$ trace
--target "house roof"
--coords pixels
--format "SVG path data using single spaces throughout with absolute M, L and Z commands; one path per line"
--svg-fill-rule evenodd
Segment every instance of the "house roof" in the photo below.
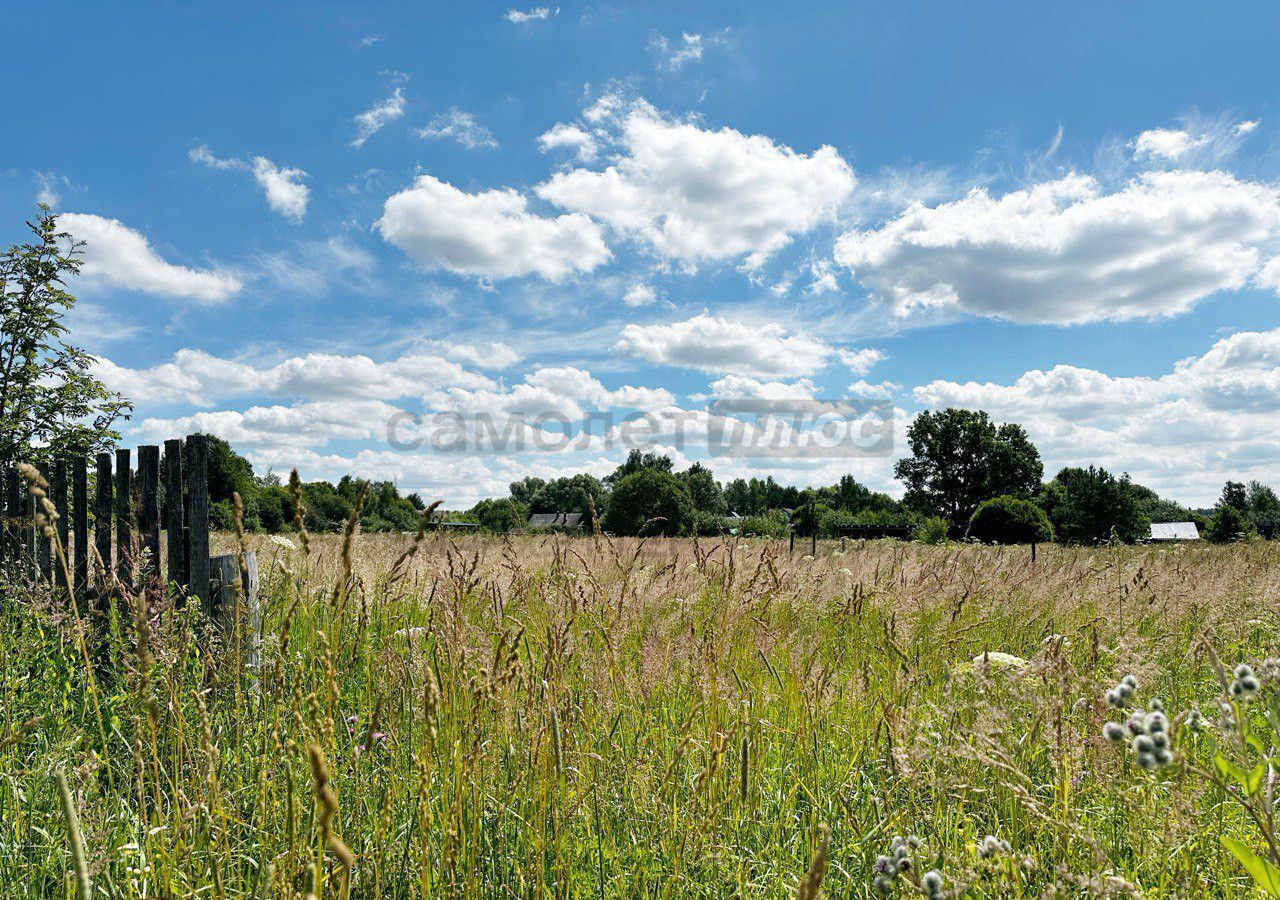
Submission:
M 1153 523 L 1150 527 L 1150 539 L 1154 541 L 1169 540 L 1195 540 L 1199 539 L 1198 529 L 1194 522 L 1177 522 L 1173 523 Z
M 581 526 L 582 512 L 574 513 L 554 513 L 532 514 L 529 519 L 529 527 L 535 528 L 560 527 L 568 528 Z

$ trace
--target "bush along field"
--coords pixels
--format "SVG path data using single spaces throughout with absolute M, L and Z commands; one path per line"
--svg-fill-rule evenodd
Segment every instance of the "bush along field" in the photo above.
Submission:
M 234 640 L 221 645 L 192 605 L 122 586 L 108 622 L 77 616 L 60 595 L 6 587 L 0 618 L 0 897 L 213 897 L 1016 897 L 1067 896 L 1248 897 L 1280 890 L 1274 805 L 1280 703 L 1277 634 L 1280 552 L 1271 542 L 1222 546 L 1042 548 L 1034 564 L 1025 548 L 889 542 L 819 542 L 816 555 L 789 555 L 785 541 L 356 535 L 219 537 L 226 550 L 253 548 L 260 564 L 263 638 L 257 667 Z

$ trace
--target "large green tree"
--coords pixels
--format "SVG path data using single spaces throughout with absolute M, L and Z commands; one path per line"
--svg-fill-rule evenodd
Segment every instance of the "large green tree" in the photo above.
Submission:
M 669 473 L 673 471 L 674 463 L 671 457 L 657 452 L 644 452 L 639 449 L 632 449 L 629 453 L 626 460 L 611 474 L 605 477 L 604 482 L 610 488 L 614 487 L 623 479 L 628 476 L 644 469 L 651 469 Z
M 1061 470 L 1045 490 L 1041 502 L 1053 526 L 1059 540 L 1065 543 L 1084 544 L 1104 543 L 1114 537 L 1129 543 L 1149 536 L 1149 522 L 1127 476 L 1116 477 L 1104 469 L 1091 466 L 1087 468 L 1068 467 Z
M 113 429 L 117 421 L 128 416 L 131 406 L 122 396 L 106 388 L 93 372 L 93 359 L 86 351 L 69 343 L 65 317 L 77 301 L 66 289 L 65 280 L 78 272 L 81 264 L 70 235 L 58 229 L 56 216 L 43 205 L 34 221 L 26 223 L 32 234 L 30 242 L 12 245 L 0 255 L 0 460 L 30 458 L 36 446 L 48 452 L 89 451 L 108 447 L 120 437 Z
M 710 469 L 699 462 L 695 462 L 687 469 L 676 475 L 687 491 L 694 510 L 719 515 L 724 513 L 724 501 L 722 489 Z
M 604 526 L 607 531 L 620 535 L 658 534 L 677 535 L 687 531 L 691 519 L 692 507 L 687 491 L 679 479 L 668 471 L 650 467 L 642 467 L 617 482 L 610 496 Z
M 1031 497 L 1037 492 L 1044 471 L 1040 455 L 1022 427 L 1013 423 L 996 425 L 985 412 L 949 408 L 918 415 L 907 432 L 911 456 L 898 461 L 895 467 L 896 477 L 906 485 L 904 504 L 922 515 L 936 515 L 946 519 L 953 530 L 963 529 L 979 505 L 985 500 L 1001 495 Z

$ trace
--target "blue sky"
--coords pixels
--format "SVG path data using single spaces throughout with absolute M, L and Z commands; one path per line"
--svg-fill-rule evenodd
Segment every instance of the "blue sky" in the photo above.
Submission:
M 889 491 L 905 425 L 918 410 L 954 403 L 1026 424 L 1052 471 L 1063 464 L 1103 463 L 1189 503 L 1210 501 L 1226 477 L 1278 480 L 1280 395 L 1280 234 L 1274 44 L 1280 10 L 1262 3 L 1222 9 L 1209 3 L 755 5 L 497 4 L 63 4 L 11 9 L 0 45 L 8 138 L 0 152 L 0 220 L 14 241 L 38 197 L 51 203 L 86 249 L 73 335 L 99 357 L 101 374 L 136 400 L 127 438 L 148 441 L 200 428 L 226 435 L 262 469 L 387 477 L 456 505 L 497 492 L 519 475 L 609 470 L 626 449 L 596 440 L 553 451 L 393 449 L 385 425 L 396 413 L 477 412 L 506 425 L 521 416 L 649 415 L 685 426 L 680 440 L 660 426 L 655 442 L 687 461 L 705 457 L 709 402 L 728 401 L 744 416 L 840 396 L 892 405 L 895 452 L 824 458 L 716 459 L 719 475 L 768 474 L 799 483 L 828 482 L 846 471 Z

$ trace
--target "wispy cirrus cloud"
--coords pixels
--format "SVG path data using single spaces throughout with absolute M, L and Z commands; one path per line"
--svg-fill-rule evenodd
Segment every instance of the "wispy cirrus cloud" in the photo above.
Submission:
M 524 10 L 513 8 L 509 8 L 504 16 L 506 20 L 515 24 L 528 24 L 546 20 L 551 17 L 559 14 L 559 6 L 553 9 L 549 7 L 534 7 Z
M 449 139 L 470 150 L 498 148 L 499 144 L 490 130 L 478 122 L 475 116 L 456 107 L 451 108 L 433 117 L 427 126 L 416 129 L 417 137 L 424 139 Z
M 371 137 L 385 126 L 402 118 L 405 114 L 405 99 L 403 86 L 396 86 L 390 95 L 354 117 L 354 121 L 357 127 L 357 136 L 350 142 L 352 147 L 359 148 Z

